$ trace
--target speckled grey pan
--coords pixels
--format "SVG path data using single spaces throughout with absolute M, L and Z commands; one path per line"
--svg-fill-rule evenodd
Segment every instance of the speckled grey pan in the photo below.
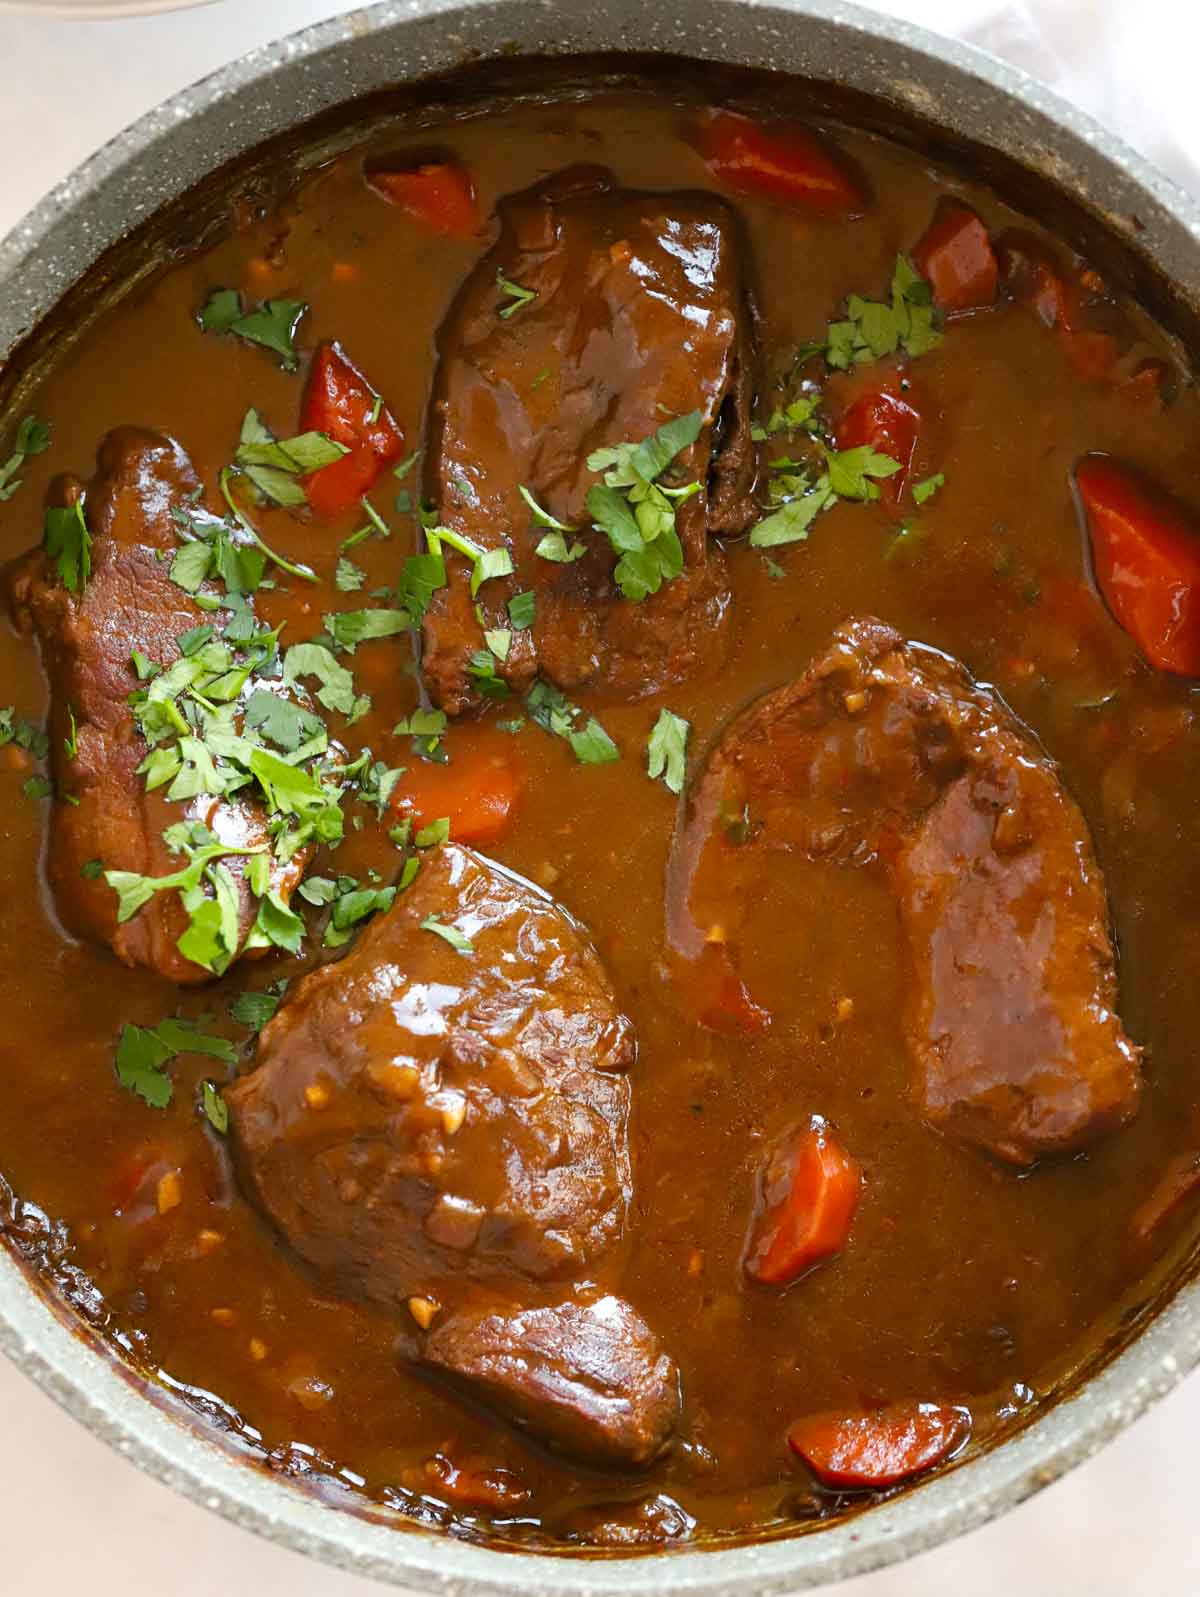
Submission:
M 1039 173 L 1132 248 L 1135 271 L 1171 282 L 1178 322 L 1192 325 L 1200 299 L 1200 215 L 1195 204 L 1095 124 L 1017 72 L 969 48 L 831 0 L 406 0 L 352 13 L 250 55 L 165 104 L 119 136 L 44 200 L 0 246 L 0 352 L 4 353 L 110 243 L 226 159 L 348 97 L 508 48 L 569 54 L 611 49 L 657 50 L 791 71 L 874 95 Z M 1200 1287 L 1189 1282 L 1129 1347 L 1077 1393 L 1006 1444 L 892 1502 L 827 1530 L 752 1547 L 668 1552 L 621 1560 L 584 1560 L 499 1552 L 328 1507 L 238 1459 L 152 1402 L 128 1373 L 37 1294 L 23 1270 L 0 1248 L 0 1346 L 76 1417 L 149 1472 L 239 1524 L 337 1565 L 427 1592 L 552 1594 L 701 1592 L 739 1597 L 796 1589 L 835 1580 L 926 1549 L 1007 1509 L 1097 1449 L 1200 1361 Z

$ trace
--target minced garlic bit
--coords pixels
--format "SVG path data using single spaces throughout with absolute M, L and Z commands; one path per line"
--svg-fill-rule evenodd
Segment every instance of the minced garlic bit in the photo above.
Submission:
M 210 1317 L 215 1323 L 224 1328 L 231 1328 L 236 1322 L 236 1314 L 234 1310 L 228 1307 L 221 1306 L 210 1310 Z
M 316 1110 L 325 1109 L 331 1100 L 331 1094 L 328 1086 L 320 1082 L 313 1082 L 305 1087 L 305 1099 L 309 1108 Z
M 252 1337 L 249 1342 L 248 1346 L 248 1350 L 252 1358 L 257 1361 L 261 1361 L 266 1358 L 268 1351 L 267 1345 L 259 1337 Z
M 705 935 L 706 944 L 715 945 L 724 944 L 726 940 L 726 930 L 722 923 L 714 923 L 708 929 Z
M 852 1018 L 854 1011 L 854 1000 L 849 997 L 842 997 L 837 1001 L 835 1013 L 838 1024 L 844 1024 Z
M 857 715 L 867 708 L 868 694 L 864 689 L 845 694 L 843 702 L 846 712 L 851 715 Z
M 163 1216 L 182 1202 L 183 1191 L 181 1173 L 177 1170 L 172 1170 L 165 1173 L 157 1182 L 156 1199 L 158 1213 Z
M 422 1329 L 427 1330 L 439 1311 L 440 1306 L 435 1300 L 426 1297 L 412 1296 L 407 1301 L 407 1305 L 413 1318 Z
M 222 1233 L 212 1229 L 204 1228 L 199 1231 L 196 1240 L 196 1251 L 201 1256 L 206 1256 L 222 1245 L 225 1239 Z
M 465 1098 L 456 1094 L 453 1099 L 442 1107 L 441 1115 L 444 1131 L 447 1136 L 454 1136 L 462 1125 L 465 1119 L 467 1106 Z

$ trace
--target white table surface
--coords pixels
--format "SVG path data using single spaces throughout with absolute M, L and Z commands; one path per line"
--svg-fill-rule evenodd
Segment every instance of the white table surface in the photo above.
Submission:
M 319 1567 L 240 1531 L 176 1497 L 98 1443 L 7 1364 L 0 1364 L 0 1595 L 54 1597 L 85 1589 L 91 1597 L 207 1597 L 216 1592 L 272 1597 L 366 1597 L 381 1587 Z M 1066 1597 L 1173 1597 L 1200 1592 L 1200 1540 L 1192 1520 L 1200 1477 L 1194 1440 L 1200 1432 L 1200 1377 L 1193 1377 L 1097 1458 L 1002 1520 L 904 1566 L 843 1584 L 838 1597 Z M 236 55 L 313 20 L 352 8 L 335 0 L 226 0 L 191 13 L 130 21 L 70 25 L 0 14 L 0 150 L 0 235 L 57 179 L 143 110 Z M 1024 16 L 995 0 L 877 0 L 877 7 L 976 37 L 1051 79 L 1184 182 L 1200 188 L 1200 115 L 1193 79 L 1200 25 L 1178 0 L 1034 0 Z

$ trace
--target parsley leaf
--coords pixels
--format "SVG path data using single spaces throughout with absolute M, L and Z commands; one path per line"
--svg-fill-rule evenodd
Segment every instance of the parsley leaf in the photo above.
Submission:
M 561 522 L 540 506 L 528 488 L 523 485 L 518 485 L 518 490 L 521 496 L 531 511 L 534 524 L 546 528 L 563 533 L 567 533 L 577 530 L 573 527 Z
M 420 929 L 429 931 L 439 936 L 458 952 L 467 955 L 474 954 L 474 944 L 455 927 L 439 921 L 431 915 L 420 923 Z
M 286 685 L 293 687 L 300 677 L 311 676 L 318 680 L 317 698 L 324 707 L 348 716 L 354 711 L 356 698 L 352 674 L 338 662 L 333 653 L 323 644 L 308 642 L 294 645 L 286 651 L 283 661 L 283 679 Z
M 445 586 L 446 580 L 445 562 L 440 553 L 431 552 L 408 556 L 401 571 L 397 595 L 410 614 L 415 626 L 422 620 L 435 591 Z
M 294 371 L 298 367 L 294 340 L 298 324 L 308 308 L 306 302 L 287 300 L 268 300 L 250 312 L 243 312 L 239 295 L 233 290 L 218 290 L 211 296 L 199 314 L 199 324 L 204 331 L 221 335 L 231 333 L 277 353 L 285 370 Z
M 505 276 L 502 269 L 497 267 L 497 283 L 501 293 L 511 301 L 499 310 L 500 319 L 508 320 L 518 311 L 538 297 L 537 292 L 524 287 Z
M 344 592 L 354 592 L 362 589 L 366 579 L 365 573 L 354 562 L 343 556 L 338 559 L 335 570 L 335 585 L 338 590 Z
M 0 502 L 9 499 L 21 485 L 18 475 L 28 457 L 44 452 L 49 445 L 51 436 L 50 424 L 32 414 L 25 416 L 18 426 L 11 455 L 0 467 Z
M 234 1021 L 257 1032 L 272 1018 L 280 1002 L 280 998 L 271 992 L 246 990 L 238 995 L 229 1006 L 229 1013 Z
M 648 739 L 648 774 L 653 781 L 661 777 L 669 790 L 676 795 L 681 793 L 686 773 L 686 752 L 690 726 L 686 720 L 663 708 Z
M 90 577 L 92 539 L 86 523 L 82 498 L 68 507 L 51 507 L 46 510 L 44 521 L 44 545 L 47 555 L 56 563 L 60 578 L 70 593 L 82 593 Z
M 923 504 L 937 493 L 945 483 L 945 475 L 940 472 L 914 485 L 912 491 L 913 499 L 917 505 Z
M 569 732 L 566 738 L 580 763 L 606 763 L 619 760 L 620 756 L 618 748 L 602 726 L 593 718 L 589 718 L 583 729 Z
M 568 547 L 562 532 L 548 532 L 537 544 L 535 550 L 536 555 L 551 562 L 563 564 L 572 563 L 581 558 L 585 552 L 585 545 L 580 541 L 576 540 Z
M 513 628 L 519 630 L 527 629 L 533 626 L 536 610 L 535 593 L 531 590 L 526 590 L 513 596 L 507 603 L 507 610 Z
M 644 441 L 596 450 L 588 458 L 588 469 L 605 472 L 604 482 L 591 487 L 586 503 L 596 529 L 605 533 L 618 557 L 613 576 L 624 597 L 638 603 L 683 571 L 684 558 L 674 521 L 678 502 L 702 490 L 698 481 L 680 488 L 669 488 L 656 481 L 677 456 L 697 439 L 702 427 L 702 414 L 699 410 L 666 422 Z
M 340 647 L 352 653 L 360 642 L 393 636 L 411 629 L 412 619 L 406 609 L 374 608 L 327 614 L 322 617 L 327 633 Z
M 797 366 L 816 353 L 823 353 L 829 367 L 841 370 L 890 355 L 901 348 L 913 358 L 938 346 L 943 335 L 937 325 L 929 284 L 923 280 L 904 254 L 896 257 L 889 302 L 874 301 L 855 294 L 848 297 L 846 319 L 829 324 L 824 343 L 803 345 L 796 358 Z
M 783 504 L 753 527 L 749 536 L 750 545 L 757 548 L 769 548 L 806 540 L 811 526 L 817 515 L 837 501 L 828 476 L 824 473 L 811 488 Z
M 824 451 L 830 488 L 837 497 L 859 500 L 877 499 L 880 495 L 876 480 L 889 478 L 901 469 L 900 463 L 888 456 L 876 451 L 868 444 L 841 451 Z
M 152 1108 L 165 1109 L 173 1097 L 173 1084 L 162 1067 L 173 1057 L 171 1049 L 151 1030 L 127 1024 L 122 1029 L 116 1056 L 116 1069 L 120 1084 L 138 1095 Z
M 218 1087 L 210 1081 L 206 1080 L 202 1083 L 202 1106 L 205 1116 L 216 1131 L 222 1135 L 227 1134 L 229 1126 L 229 1109 Z
M 165 1072 L 165 1066 L 180 1053 L 198 1053 L 216 1058 L 229 1065 L 235 1062 L 235 1052 L 229 1040 L 204 1034 L 189 1022 L 171 1017 L 155 1028 L 144 1028 L 128 1024 L 123 1025 L 116 1054 L 116 1070 L 121 1085 L 138 1094 L 151 1107 L 165 1109 L 173 1097 L 173 1083 Z

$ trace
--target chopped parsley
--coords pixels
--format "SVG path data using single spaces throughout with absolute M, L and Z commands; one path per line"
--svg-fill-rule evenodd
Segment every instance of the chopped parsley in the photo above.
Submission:
M 504 544 L 485 549 L 463 533 L 442 525 L 426 528 L 426 538 L 430 554 L 441 557 L 443 544 L 466 557 L 472 564 L 470 591 L 473 598 L 477 596 L 479 589 L 485 581 L 512 574 L 514 568 L 511 553 Z
M 441 845 L 449 841 L 450 831 L 450 822 L 449 817 L 441 817 L 417 831 L 413 841 L 417 848 L 427 848 Z
M 662 779 L 669 790 L 677 796 L 682 790 L 686 773 L 686 753 L 690 727 L 689 722 L 663 707 L 650 735 L 647 746 L 648 774 L 652 780 Z
M 33 801 L 38 801 L 52 796 L 54 790 L 52 782 L 45 775 L 37 774 L 28 778 L 22 785 L 22 792 L 24 797 Z
M 914 501 L 918 506 L 923 504 L 937 493 L 945 484 L 945 474 L 940 472 L 914 485 L 912 489 L 912 494 Z
M 393 636 L 411 629 L 412 619 L 407 610 L 390 608 L 373 608 L 360 610 L 326 614 L 323 619 L 326 630 L 337 646 L 352 654 L 361 642 Z
M 240 294 L 232 290 L 216 290 L 197 315 L 201 330 L 219 335 L 232 334 L 276 353 L 286 371 L 296 371 L 298 363 L 295 342 L 297 328 L 308 307 L 305 302 L 289 300 L 268 300 L 249 312 L 243 310 Z
M 228 1040 L 202 1033 L 189 1022 L 174 1018 L 163 1021 L 157 1028 L 144 1028 L 128 1024 L 123 1026 L 117 1048 L 116 1067 L 119 1084 L 140 1096 L 151 1107 L 164 1110 L 173 1098 L 173 1084 L 164 1067 L 179 1054 L 196 1053 L 216 1058 L 231 1066 L 235 1063 L 235 1052 Z
M 284 506 L 304 505 L 308 500 L 305 490 L 299 479 L 336 461 L 350 451 L 345 447 L 320 431 L 311 431 L 288 439 L 278 440 L 262 421 L 255 409 L 251 408 L 246 413 L 242 423 L 239 446 L 235 455 L 235 464 L 241 474 L 248 478 L 263 499 Z
M 577 706 L 572 705 L 558 689 L 549 683 L 539 679 L 530 690 L 525 703 L 531 719 L 545 730 L 567 741 L 580 763 L 606 763 L 620 759 L 619 750 L 604 728 L 592 717 L 581 728 L 578 723 L 583 713 Z
M 454 926 L 439 921 L 431 915 L 420 923 L 420 928 L 431 932 L 442 938 L 451 948 L 462 954 L 469 955 L 474 953 L 474 944 Z
M 486 648 L 472 654 L 467 664 L 467 674 L 471 677 L 473 684 L 482 697 L 495 700 L 503 700 L 508 698 L 510 693 L 508 682 L 497 672 L 497 658 L 490 649 Z
M 848 297 L 845 319 L 830 324 L 823 342 L 806 345 L 798 352 L 797 365 L 820 353 L 831 368 L 842 370 L 890 355 L 901 349 L 913 358 L 931 350 L 939 344 L 942 336 L 933 305 L 930 286 L 916 271 L 907 257 L 901 254 L 896 257 L 889 303 L 870 300 L 856 294 Z
M 227 1134 L 229 1126 L 229 1109 L 218 1087 L 212 1081 L 206 1080 L 202 1084 L 202 1096 L 201 1101 L 203 1112 L 211 1125 L 221 1135 Z
M 334 580 L 336 589 L 342 592 L 355 592 L 361 590 L 365 584 L 366 576 L 360 567 L 343 555 L 337 561 Z
M 15 434 L 12 453 L 0 466 L 0 502 L 9 499 L 21 485 L 19 474 L 28 458 L 43 452 L 49 447 L 51 436 L 50 424 L 40 419 L 35 415 L 29 413 L 19 424 Z
M 536 608 L 535 593 L 531 590 L 526 590 L 513 596 L 507 603 L 507 610 L 512 627 L 517 630 L 523 630 L 532 627 L 535 618 Z
M 508 320 L 524 307 L 538 297 L 537 292 L 524 287 L 505 276 L 502 269 L 497 267 L 497 284 L 501 293 L 509 302 L 501 307 L 499 314 L 501 319 Z
M 423 758 L 444 764 L 447 757 L 441 746 L 441 739 L 446 730 L 447 720 L 445 712 L 441 710 L 418 708 L 395 725 L 392 732 L 397 736 L 408 736 L 412 738 L 414 751 Z
M 270 991 L 255 991 L 247 990 L 237 995 L 229 1006 L 230 1017 L 237 1023 L 257 1032 L 272 1018 L 280 1002 L 280 996 Z
M 582 558 L 585 552 L 585 545 L 580 540 L 573 540 L 569 547 L 562 532 L 552 531 L 545 534 L 536 546 L 535 551 L 536 555 L 553 563 L 564 564 L 572 563 Z
M 440 552 L 428 552 L 410 556 L 406 559 L 400 575 L 397 595 L 405 609 L 409 611 L 415 626 L 422 620 L 434 593 L 446 584 L 446 571 L 444 559 Z
M 866 445 L 836 452 L 819 440 L 816 445 L 825 466 L 815 480 L 807 469 L 776 471 L 769 488 L 769 498 L 774 507 L 751 531 L 749 541 L 753 547 L 764 549 L 805 541 L 817 516 L 837 503 L 840 498 L 863 501 L 879 499 L 879 483 L 902 469 L 898 462 Z M 784 465 L 791 467 L 796 463 L 789 461 Z
M 604 481 L 591 487 L 586 503 L 596 529 L 605 533 L 618 557 L 613 576 L 624 597 L 638 603 L 683 571 L 684 558 L 675 523 L 677 505 L 701 489 L 699 481 L 673 488 L 658 481 L 679 454 L 698 439 L 703 423 L 700 410 L 669 420 L 639 444 L 626 443 L 592 452 L 587 463 L 590 470 L 604 473 Z
M 73 593 L 82 593 L 91 575 L 91 558 L 92 538 L 85 519 L 83 498 L 79 498 L 71 506 L 47 508 L 44 519 L 44 547 L 47 555 L 56 564 L 60 578 L 67 589 Z

